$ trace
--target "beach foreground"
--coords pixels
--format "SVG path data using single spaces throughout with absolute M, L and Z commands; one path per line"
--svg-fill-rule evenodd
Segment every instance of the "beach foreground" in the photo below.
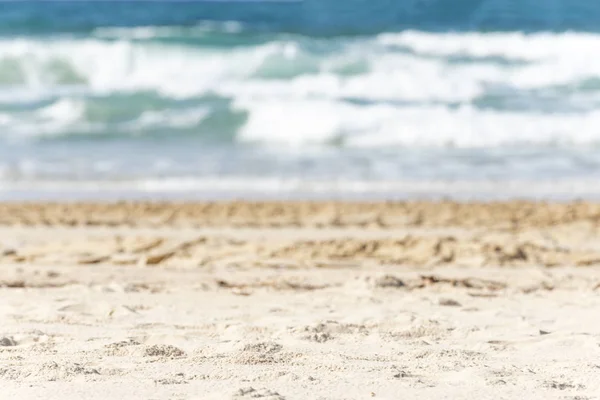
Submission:
M 252 203 L 4 203 L 0 207 L 0 399 L 233 399 L 496 398 L 583 399 L 600 398 L 600 204 L 512 202 L 498 203 L 308 203 L 304 202 Z

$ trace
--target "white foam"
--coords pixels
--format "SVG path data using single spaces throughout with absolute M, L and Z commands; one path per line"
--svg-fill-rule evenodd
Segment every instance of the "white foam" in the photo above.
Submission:
M 224 79 L 241 79 L 255 70 L 262 60 L 270 51 L 270 45 L 249 49 L 228 51 L 197 49 L 181 46 L 167 46 L 159 44 L 140 44 L 124 40 L 107 42 L 93 39 L 77 40 L 65 39 L 46 42 L 28 39 L 17 39 L 13 40 L 0 40 L 0 60 L 17 59 L 25 77 L 24 86 L 30 89 L 38 89 L 42 94 L 44 89 L 53 89 L 58 86 L 54 81 L 52 74 L 52 64 L 59 62 L 69 65 L 83 78 L 90 92 L 95 93 L 108 93 L 122 91 L 154 90 L 175 96 L 189 96 L 203 93 L 213 88 Z
M 380 34 L 377 41 L 385 45 L 403 45 L 422 53 L 448 56 L 461 54 L 479 57 L 497 56 L 515 58 L 532 61 L 557 58 L 562 54 L 578 54 L 596 47 L 600 44 L 600 38 L 597 34 L 568 32 L 564 33 L 542 33 L 528 34 L 516 32 L 502 33 L 431 33 L 415 31 L 408 31 L 401 33 L 388 33 Z
M 316 67 L 289 82 L 267 81 L 252 76 L 255 71 L 275 56 L 285 60 L 297 60 L 307 51 L 291 40 L 273 42 L 262 45 L 228 50 L 133 42 L 128 40 L 106 41 L 94 39 L 62 39 L 49 41 L 18 39 L 0 41 L 0 60 L 16 60 L 22 70 L 26 87 L 42 89 L 53 86 L 53 65 L 59 62 L 71 68 L 84 79 L 88 88 L 96 93 L 124 90 L 155 90 L 173 96 L 193 96 L 211 91 L 231 94 L 235 91 L 262 96 L 280 94 L 297 97 L 315 95 L 331 98 L 350 96 L 376 100 L 426 100 L 467 101 L 481 94 L 485 87 L 494 84 L 523 89 L 542 88 L 549 85 L 572 84 L 587 78 L 600 76 L 600 61 L 590 56 L 600 45 L 600 35 L 567 33 L 527 35 L 512 33 L 492 34 L 458 33 L 439 34 L 408 32 L 399 34 L 384 34 L 373 40 L 356 40 L 326 56 L 320 55 Z M 525 60 L 526 65 L 505 65 L 486 62 L 452 63 L 442 57 L 448 56 L 499 57 Z M 362 61 L 370 66 L 368 72 L 352 76 L 337 75 L 331 66 L 345 59 L 353 62 Z M 163 28 L 129 28 L 140 35 Z M 414 50 L 417 54 L 396 51 L 391 45 L 400 45 Z
M 484 111 L 467 106 L 452 110 L 444 106 L 430 107 L 398 107 L 386 105 L 361 106 L 335 102 L 314 100 L 301 102 L 294 101 L 286 102 L 278 101 L 262 102 L 254 101 L 237 105 L 249 111 L 249 119 L 240 133 L 240 139 L 253 142 L 278 143 L 294 146 L 308 144 L 336 142 L 355 147 L 408 146 L 435 146 L 480 147 L 519 144 L 575 144 L 600 143 L 600 111 L 578 114 L 550 115 L 531 113 Z
M 3 129 L 0 135 L 15 138 L 25 139 L 33 137 L 61 135 L 65 133 L 88 134 L 102 134 L 107 132 L 106 124 L 99 122 L 91 122 L 86 119 L 86 110 L 88 105 L 84 99 L 64 98 L 56 101 L 47 106 L 36 110 L 23 112 L 16 114 L 0 113 L 0 125 Z M 205 107 L 191 107 L 191 108 L 159 110 L 155 111 L 145 111 L 133 119 L 113 125 L 111 129 L 118 128 L 123 131 L 134 133 L 142 133 L 146 130 L 162 128 L 166 130 L 173 129 L 191 128 L 199 125 L 209 114 L 209 110 Z
M 588 55 L 600 46 L 600 35 L 583 33 L 540 33 L 534 34 L 512 33 L 453 33 L 437 34 L 418 32 L 406 32 L 398 34 L 381 34 L 378 40 L 380 44 L 406 46 L 421 54 L 440 56 L 452 56 L 495 57 L 527 61 L 530 65 L 519 68 L 511 68 L 511 73 L 499 77 L 505 82 L 524 87 L 536 87 L 552 84 L 566 83 L 574 79 L 580 79 L 590 76 L 597 77 L 600 73 L 600 61 Z
M 2 103 L 54 98 L 54 104 L 45 110 L 36 110 L 29 114 L 2 113 L 0 123 L 5 131 L 27 132 L 31 135 L 59 134 L 76 126 L 83 132 L 101 130 L 102 126 L 85 122 L 85 96 L 108 96 L 120 92 L 152 91 L 176 99 L 215 94 L 233 99 L 235 107 L 248 113 L 248 120 L 239 133 L 239 140 L 269 143 L 286 143 L 297 146 L 305 144 L 341 142 L 351 146 L 415 145 L 493 146 L 508 143 L 587 143 L 600 141 L 598 112 L 590 111 L 600 100 L 600 91 L 577 92 L 577 86 L 590 79 L 600 79 L 600 59 L 591 56 L 600 48 L 600 35 L 575 33 L 525 35 L 518 33 L 434 33 L 412 32 L 385 34 L 372 38 L 347 40 L 343 45 L 332 43 L 330 53 L 311 52 L 308 40 L 280 39 L 262 45 L 225 49 L 134 41 L 130 38 L 178 34 L 173 28 L 141 27 L 97 33 L 120 38 L 116 40 L 102 40 L 98 38 L 41 40 L 28 38 L 0 40 L 0 60 L 16 60 L 23 78 L 0 95 Z M 155 126 L 197 126 L 210 110 L 147 112 L 128 124 L 141 130 Z M 499 94 L 507 98 L 523 96 L 530 99 L 531 110 L 493 110 L 476 108 L 473 103 L 482 96 Z M 557 105 L 556 109 L 582 106 L 588 110 L 575 114 L 547 113 L 536 108 L 540 91 L 546 93 Z M 64 84 L 57 78 L 56 65 L 81 77 L 82 83 Z M 346 61 L 350 65 L 364 63 L 365 67 L 349 74 L 337 73 Z M 260 73 L 280 65 L 287 70 L 280 76 Z M 465 61 L 452 61 L 451 57 L 472 57 Z
M 33 111 L 25 111 L 18 113 L 6 113 L 0 114 L 0 126 L 4 128 L 0 135 L 14 137 L 43 136 L 59 134 L 69 127 L 74 125 L 81 121 L 85 111 L 85 106 L 84 101 L 65 98 L 56 101 L 49 105 Z
M 85 107 L 82 101 L 78 101 L 67 99 L 60 99 L 54 103 L 41 109 L 38 113 L 39 116 L 44 118 L 48 122 L 60 124 L 69 124 L 80 119 Z
M 155 129 L 160 127 L 183 128 L 191 127 L 199 125 L 209 114 L 209 110 L 204 107 L 178 110 L 154 111 L 146 111 L 141 114 L 139 118 L 126 125 L 134 130 L 142 130 L 146 128 L 153 128 Z

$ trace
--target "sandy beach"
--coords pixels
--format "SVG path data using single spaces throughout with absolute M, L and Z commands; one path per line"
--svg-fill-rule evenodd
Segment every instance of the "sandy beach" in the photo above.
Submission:
M 140 202 L 100 203 L 2 203 L 0 209 L 0 399 L 339 399 L 459 398 L 600 399 L 600 203 L 550 203 L 515 201 L 496 203 L 415 202 L 395 203 L 297 202 L 162 203 Z

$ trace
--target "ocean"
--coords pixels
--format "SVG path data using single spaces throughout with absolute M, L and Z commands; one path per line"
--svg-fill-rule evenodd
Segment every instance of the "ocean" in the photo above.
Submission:
M 600 198 L 600 2 L 593 0 L 460 0 L 136 1 L 26 1 L 0 2 L 0 199 L 79 198 L 386 198 Z

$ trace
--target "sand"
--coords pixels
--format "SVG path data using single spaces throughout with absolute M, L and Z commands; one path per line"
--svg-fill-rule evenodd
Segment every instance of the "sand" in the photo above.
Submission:
M 0 206 L 0 399 L 342 399 L 459 398 L 595 399 L 600 397 L 600 205 L 587 203 L 445 203 L 310 203 L 300 202 L 256 203 L 5 203 Z

